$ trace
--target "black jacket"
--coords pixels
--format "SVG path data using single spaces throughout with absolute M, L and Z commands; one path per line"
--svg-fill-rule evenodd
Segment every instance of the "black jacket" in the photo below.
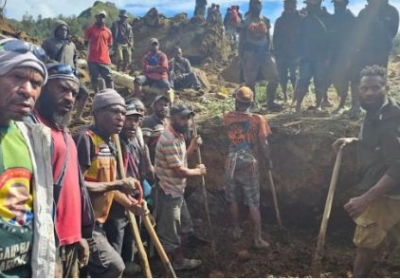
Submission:
M 283 12 L 281 16 L 277 19 L 275 23 L 275 27 L 273 37 L 273 51 L 274 55 L 278 58 L 292 59 L 296 58 L 297 54 L 296 49 L 300 39 L 302 17 L 299 12 L 296 11 L 295 13 L 291 13 Z

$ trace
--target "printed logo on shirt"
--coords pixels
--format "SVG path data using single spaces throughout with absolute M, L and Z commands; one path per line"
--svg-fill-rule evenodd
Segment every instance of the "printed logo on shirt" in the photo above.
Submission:
M 28 240 L 27 242 L 23 242 L 18 244 L 13 244 L 9 246 L 5 247 L 0 247 L 0 271 L 7 271 L 19 266 L 25 265 L 28 263 L 29 257 L 28 253 L 30 250 L 30 243 Z
M 249 121 L 244 121 L 242 122 L 236 122 L 229 125 L 228 130 L 228 137 L 232 146 L 235 146 L 242 143 L 248 143 L 249 134 L 251 134 L 250 132 L 250 128 L 251 126 Z
M 0 215 L 3 219 L 6 222 L 13 225 L 24 225 L 32 221 L 33 217 L 32 208 L 28 205 L 32 205 L 32 198 L 30 194 L 30 185 L 32 174 L 30 171 L 24 168 L 12 168 L 7 170 L 0 175 Z

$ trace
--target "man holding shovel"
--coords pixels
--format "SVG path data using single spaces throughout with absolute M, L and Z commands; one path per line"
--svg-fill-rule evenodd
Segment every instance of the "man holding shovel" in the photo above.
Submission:
M 335 149 L 350 143 L 357 143 L 357 157 L 362 180 L 359 186 L 363 194 L 350 200 L 344 207 L 356 224 L 356 229 L 353 241 L 357 247 L 353 276 L 357 278 L 367 277 L 373 266 L 375 258 L 378 254 L 381 246 L 386 237 L 394 237 L 396 241 L 400 241 L 400 105 L 387 95 L 389 88 L 387 82 L 386 69 L 375 65 L 366 67 L 361 73 L 359 96 L 361 106 L 367 113 L 360 134 L 358 138 L 340 138 L 332 145 Z
M 233 235 L 234 239 L 240 239 L 242 230 L 239 225 L 239 199 L 243 199 L 243 202 L 249 207 L 250 217 L 253 227 L 253 240 L 255 248 L 268 248 L 270 244 L 261 238 L 261 221 L 259 208 L 260 194 L 258 161 L 256 155 L 262 153 L 266 160 L 269 171 L 272 167 L 267 137 L 271 131 L 265 119 L 260 115 L 250 113 L 250 109 L 254 101 L 254 95 L 251 89 L 243 86 L 235 92 L 235 111 L 226 113 L 223 118 L 223 123 L 228 132 L 229 146 L 229 150 L 225 168 L 225 178 L 226 196 L 227 200 L 230 204 L 230 210 L 233 227 Z M 239 197 L 238 193 L 244 194 Z
M 184 238 L 188 237 L 193 234 L 193 225 L 184 196 L 184 192 L 186 187 L 186 178 L 206 175 L 206 168 L 203 164 L 199 164 L 196 168 L 188 168 L 187 162 L 187 158 L 194 153 L 202 141 L 200 136 L 193 137 L 187 150 L 184 135 L 188 130 L 190 119 L 195 113 L 183 105 L 177 105 L 170 108 L 171 123 L 166 128 L 160 137 L 157 144 L 155 160 L 155 169 L 157 177 L 159 180 L 158 184 L 160 188 L 158 192 L 157 219 L 157 233 L 166 252 L 172 255 L 172 263 L 175 270 L 187 270 L 194 269 L 201 265 L 202 261 L 195 259 L 188 259 L 184 257 L 183 250 Z

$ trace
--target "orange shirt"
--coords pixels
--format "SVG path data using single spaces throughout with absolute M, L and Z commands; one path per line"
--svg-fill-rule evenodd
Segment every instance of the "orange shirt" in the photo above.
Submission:
M 105 64 L 111 64 L 109 52 L 109 46 L 111 46 L 113 42 L 112 39 L 112 33 L 106 26 L 100 27 L 94 24 L 85 30 L 85 39 L 89 41 L 89 49 L 88 62 L 91 62 Z

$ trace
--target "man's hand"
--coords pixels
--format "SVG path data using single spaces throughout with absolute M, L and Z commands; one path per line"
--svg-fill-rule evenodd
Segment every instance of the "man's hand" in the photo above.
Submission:
M 350 199 L 350 200 L 344 207 L 344 208 L 348 213 L 350 217 L 354 219 L 361 215 L 367 208 L 371 203 L 371 200 L 370 200 L 364 195 L 357 197 Z
M 338 138 L 332 145 L 332 146 L 336 153 L 337 152 L 338 152 L 341 146 L 345 146 L 345 145 L 358 141 L 358 138 Z
M 191 140 L 190 145 L 190 149 L 196 150 L 199 146 L 203 144 L 203 141 L 200 135 L 198 135 L 194 137 Z
M 144 209 L 142 204 L 141 204 L 135 199 L 130 196 L 128 196 L 129 199 L 131 203 L 131 207 L 130 205 L 129 210 L 130 211 L 135 215 L 139 216 L 143 214 L 144 213 Z
M 141 187 L 140 183 L 141 182 L 131 177 L 129 177 L 119 181 L 119 186 L 120 186 L 119 190 L 124 193 L 127 194 L 132 194 L 134 191 L 135 190 Z
M 197 171 L 198 169 L 199 175 L 199 176 L 203 176 L 206 175 L 207 171 L 205 166 L 204 164 L 200 164 L 196 166 Z
M 78 259 L 80 268 L 87 266 L 89 261 L 89 254 L 90 254 L 88 242 L 84 239 L 83 238 L 78 242 L 77 246 L 78 252 Z

